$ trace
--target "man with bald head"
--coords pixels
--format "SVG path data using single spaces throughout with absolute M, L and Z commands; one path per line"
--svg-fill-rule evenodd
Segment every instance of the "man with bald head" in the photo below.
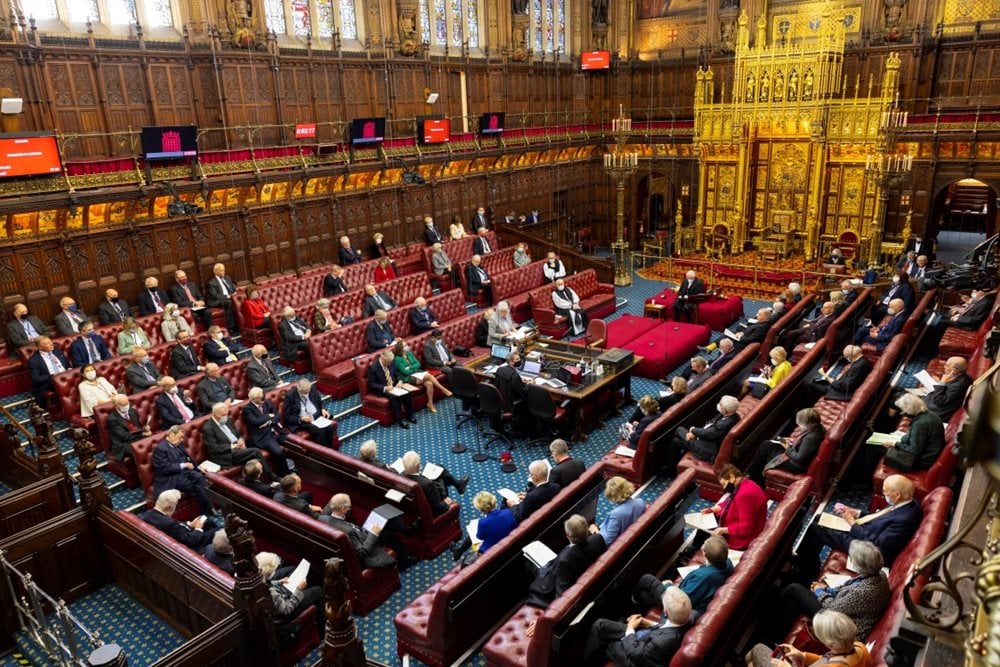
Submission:
M 144 283 L 145 289 L 139 293 L 138 303 L 140 314 L 145 315 L 157 314 L 163 312 L 166 304 L 170 302 L 170 298 L 164 290 L 159 287 L 158 279 L 154 276 L 150 276 L 145 279 Z
M 159 418 L 160 429 L 164 429 L 185 424 L 198 416 L 199 412 L 189 390 L 179 391 L 174 378 L 168 375 L 161 378 L 158 384 L 162 392 L 155 398 L 154 402 Z
M 963 357 L 953 356 L 946 360 L 943 373 L 940 378 L 934 378 L 937 382 L 932 389 L 923 386 L 903 390 L 907 393 L 922 397 L 928 410 L 936 414 L 943 422 L 947 423 L 955 412 L 962 406 L 969 388 L 972 384 L 972 379 L 967 372 L 967 362 Z M 896 412 L 890 409 L 890 416 L 895 416 Z
M 132 443 L 152 434 L 148 422 L 143 424 L 136 409 L 130 405 L 129 396 L 122 394 L 116 394 L 111 398 L 115 409 L 108 415 L 105 424 L 110 442 L 110 456 L 119 461 L 133 455 Z
M 395 543 L 395 546 L 400 546 L 398 538 L 393 531 L 386 531 L 384 526 L 374 525 L 371 532 L 350 521 L 352 506 L 350 497 L 345 493 L 338 493 L 331 497 L 319 518 L 320 521 L 329 525 L 346 534 L 363 568 L 384 567 L 393 567 L 397 562 L 382 545 L 385 541 L 384 537 Z
M 11 352 L 21 347 L 34 343 L 39 336 L 46 335 L 48 330 L 44 323 L 37 317 L 29 314 L 27 306 L 20 302 L 13 307 L 13 319 L 7 323 L 7 338 Z
M 85 312 L 79 309 L 74 299 L 69 296 L 65 296 L 60 299 L 60 312 L 54 317 L 54 323 L 60 336 L 69 336 L 80 332 L 81 325 L 89 319 Z
M 46 392 L 55 390 L 53 376 L 70 368 L 70 363 L 61 350 L 55 347 L 53 342 L 47 335 L 39 335 L 34 341 L 37 348 L 36 352 L 29 357 L 27 365 L 31 382 L 31 391 L 36 401 L 40 407 L 46 407 Z
M 409 318 L 415 333 L 422 333 L 438 327 L 437 317 L 433 311 L 427 304 L 427 300 L 422 296 L 418 296 L 414 302 L 414 304 L 409 313 Z
M 482 257 L 478 254 L 474 254 L 471 258 L 465 269 L 465 274 L 468 297 L 473 298 L 482 291 L 488 303 L 492 303 L 492 288 L 490 276 L 486 270 L 482 265 Z
M 852 539 L 873 542 L 882 554 L 887 567 L 891 567 L 895 559 L 903 550 L 916 531 L 922 520 L 922 509 L 913 499 L 914 491 L 913 483 L 902 475 L 895 474 L 885 478 L 882 490 L 886 508 L 869 514 L 863 514 L 861 510 L 842 508 L 838 515 L 849 525 L 849 530 L 840 530 L 823 527 L 814 522 L 809 528 L 798 552 L 797 561 L 803 581 L 815 582 L 819 567 L 819 554 L 824 546 L 846 552 Z
M 246 376 L 251 387 L 259 387 L 266 390 L 274 387 L 279 384 L 279 378 L 277 372 L 272 363 L 266 347 L 260 344 L 256 344 L 251 349 L 251 357 L 246 366 Z
M 236 285 L 226 274 L 225 264 L 217 263 L 213 267 L 213 276 L 209 280 L 206 286 L 206 302 L 209 307 L 222 309 L 224 311 L 228 330 L 234 335 L 239 335 L 239 327 L 232 302 L 232 298 L 236 291 Z
M 388 312 L 398 305 L 391 296 L 382 290 L 378 290 L 373 283 L 369 283 L 364 286 L 365 294 L 362 306 L 362 315 L 366 318 L 374 316 L 377 310 L 381 310 Z
M 676 321 L 690 320 L 695 307 L 689 304 L 689 298 L 698 295 L 705 293 L 705 288 L 704 281 L 697 277 L 695 270 L 689 270 L 686 274 L 684 279 L 678 287 L 678 293 L 673 307 Z
M 801 404 L 810 406 L 818 399 L 824 397 L 831 400 L 848 401 L 853 397 L 855 391 L 861 386 L 872 370 L 872 364 L 863 354 L 859 345 L 849 345 L 844 347 L 843 356 L 844 365 L 834 372 L 833 368 L 829 373 L 818 373 L 810 382 L 805 385 L 805 398 Z
M 114 288 L 108 288 L 105 292 L 105 300 L 98 305 L 98 317 L 102 325 L 114 324 L 122 322 L 131 315 L 129 304 L 119 296 L 118 291 Z
M 215 403 L 222 402 L 232 403 L 236 398 L 234 389 L 227 379 L 222 377 L 219 365 L 214 363 L 210 363 L 205 366 L 205 377 L 197 384 L 197 393 L 199 404 L 204 411 L 209 411 Z
M 156 385 L 162 376 L 160 372 L 150 358 L 146 349 L 140 346 L 134 346 L 132 350 L 132 360 L 125 372 L 126 379 L 135 394 Z
M 281 340 L 282 350 L 282 356 L 289 361 L 296 359 L 298 352 L 302 351 L 308 354 L 311 332 L 309 327 L 296 313 L 294 307 L 286 306 L 283 310 L 282 317 L 278 326 L 278 332 Z
M 243 419 L 247 434 L 247 440 L 249 445 L 268 452 L 273 471 L 279 476 L 288 475 L 289 469 L 285 452 L 282 446 L 290 432 L 281 423 L 275 407 L 264 397 L 264 390 L 260 387 L 252 387 L 248 393 L 248 400 L 242 409 Z
M 895 298 L 889 301 L 887 313 L 888 320 L 878 325 L 873 324 L 869 327 L 863 326 L 858 329 L 854 337 L 854 344 L 859 345 L 866 343 L 874 345 L 878 352 L 882 352 L 896 334 L 901 332 L 907 317 L 905 302 L 902 298 Z
M 751 323 L 743 331 L 736 334 L 736 338 L 733 345 L 738 352 L 752 343 L 763 343 L 770 328 L 774 324 L 773 309 L 768 307 L 762 307 L 757 312 L 756 321 Z
M 240 433 L 235 423 L 229 416 L 230 405 L 221 401 L 212 406 L 212 418 L 204 422 L 201 428 L 202 440 L 207 458 L 223 468 L 229 468 L 233 466 L 241 466 L 252 459 L 263 459 L 260 449 L 256 447 L 248 447 L 244 438 Z
M 833 301 L 826 301 L 821 306 L 819 316 L 801 326 L 783 333 L 779 337 L 779 344 L 790 352 L 795 346 L 801 343 L 816 343 L 824 337 L 830 326 L 836 318 Z
M 188 279 L 185 271 L 178 269 L 174 275 L 175 282 L 169 291 L 170 300 L 182 308 L 191 308 L 206 330 L 212 323 L 212 312 L 207 308 L 201 292 L 198 285 Z

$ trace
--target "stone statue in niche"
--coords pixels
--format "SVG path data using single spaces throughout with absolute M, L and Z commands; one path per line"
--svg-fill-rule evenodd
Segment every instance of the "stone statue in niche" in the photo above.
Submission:
M 723 53 L 729 54 L 735 52 L 736 34 L 736 20 L 737 16 L 735 11 L 731 10 L 720 15 L 720 35 L 719 50 Z
M 813 96 L 813 89 L 814 77 L 810 68 L 804 75 L 803 80 L 801 99 L 805 101 L 811 100 Z
M 766 73 L 761 76 L 759 91 L 759 102 L 768 102 L 770 94 L 770 78 Z
M 523 15 L 527 14 L 528 6 L 528 0 L 512 0 L 512 13 L 516 15 Z
M 596 25 L 608 23 L 608 0 L 592 0 L 592 24 Z
M 783 73 L 779 70 L 775 75 L 773 83 L 773 96 L 772 98 L 774 102 L 779 102 L 783 100 L 785 81 Z
M 420 39 L 416 29 L 416 7 L 412 6 L 410 2 L 400 2 L 398 6 L 399 38 L 399 52 L 405 56 L 414 56 L 420 51 Z
M 798 73 L 794 69 L 789 74 L 786 98 L 790 103 L 798 100 Z
M 752 73 L 747 77 L 746 81 L 745 102 L 752 102 L 755 100 L 756 92 L 756 82 Z
M 906 0 L 884 0 L 884 36 L 886 40 L 891 42 L 895 41 L 899 38 L 902 27 L 903 12 L 906 4 Z
M 232 37 L 232 43 L 238 47 L 245 48 L 252 46 L 256 40 L 256 36 L 253 26 L 253 3 L 247 0 L 225 0 L 225 14 L 228 28 Z

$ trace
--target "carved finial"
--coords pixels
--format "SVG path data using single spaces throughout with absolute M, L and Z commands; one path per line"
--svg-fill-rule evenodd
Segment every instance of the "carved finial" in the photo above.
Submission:
M 249 579 L 261 576 L 259 568 L 255 559 L 255 543 L 252 532 L 249 528 L 247 522 L 235 514 L 231 513 L 226 516 L 225 523 L 225 529 L 233 550 L 232 563 L 238 579 Z
M 330 558 L 325 563 L 324 591 L 325 595 L 326 632 L 322 650 L 322 664 L 344 667 L 365 667 L 366 661 L 362 642 L 357 635 L 357 631 L 348 594 L 349 582 L 346 576 L 343 560 L 339 558 Z

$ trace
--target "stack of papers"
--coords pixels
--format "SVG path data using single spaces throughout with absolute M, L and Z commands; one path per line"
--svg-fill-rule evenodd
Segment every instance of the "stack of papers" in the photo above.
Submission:
M 635 454 L 636 454 L 635 450 L 625 446 L 618 446 L 614 453 L 617 455 L 626 457 L 630 458 L 634 458 Z
M 536 567 L 541 568 L 548 563 L 556 558 L 557 554 L 551 550 L 548 546 L 541 542 L 536 540 L 522 548 L 522 552 L 529 561 L 533 563 Z
M 310 568 L 310 564 L 308 560 L 302 559 L 291 575 L 287 579 L 284 585 L 290 592 L 295 592 L 308 575 Z
M 939 384 L 926 370 L 922 370 L 914 376 L 921 385 L 930 389 Z
M 506 501 L 511 505 L 517 504 L 520 500 L 517 493 L 507 488 L 500 488 L 497 493 Z
M 690 565 L 686 566 L 678 567 L 678 574 L 682 579 L 688 576 L 692 572 L 698 569 L 701 566 L 695 565 Z
M 827 574 L 822 577 L 826 584 L 831 587 L 838 588 L 848 581 L 852 578 L 850 575 L 834 574 Z
M 851 526 L 841 517 L 831 513 L 825 512 L 820 515 L 818 523 L 821 526 L 833 530 L 846 532 L 850 532 Z
M 713 513 L 702 514 L 701 512 L 693 512 L 684 515 L 684 519 L 687 526 L 699 530 L 710 531 L 718 527 L 718 523 L 716 517 Z
M 386 492 L 384 497 L 388 500 L 392 502 L 401 502 L 405 498 L 405 494 L 397 489 L 388 489 Z
M 472 519 L 467 525 L 467 532 L 472 542 L 473 548 L 477 548 L 483 541 L 477 537 L 478 529 L 478 519 Z
M 314 419 L 312 423 L 317 428 L 323 429 L 328 427 L 332 425 L 333 423 L 331 419 L 321 416 Z
M 206 473 L 215 473 L 220 471 L 221 466 L 209 460 L 206 460 L 199 464 L 198 469 Z

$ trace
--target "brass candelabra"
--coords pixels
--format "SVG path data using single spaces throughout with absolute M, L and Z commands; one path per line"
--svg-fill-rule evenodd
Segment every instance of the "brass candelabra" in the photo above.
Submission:
M 626 144 L 631 133 L 631 119 L 624 116 L 623 105 L 619 105 L 619 116 L 612 121 L 612 130 L 615 140 L 615 144 L 610 151 L 604 155 L 604 168 L 615 183 L 617 203 L 616 216 L 616 239 L 611 246 L 614 263 L 614 282 L 616 286 L 629 286 L 632 282 L 630 259 L 630 247 L 624 236 L 625 204 L 625 183 L 636 173 L 638 166 L 638 152 L 626 150 Z

